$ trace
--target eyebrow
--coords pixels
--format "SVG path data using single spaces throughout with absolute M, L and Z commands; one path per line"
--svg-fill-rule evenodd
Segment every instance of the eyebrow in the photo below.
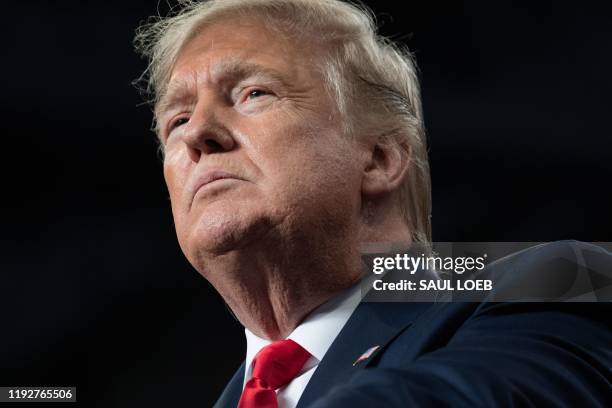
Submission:
M 235 84 L 248 78 L 257 77 L 287 86 L 285 77 L 279 72 L 271 68 L 256 63 L 243 61 L 236 59 L 226 59 L 216 64 L 211 71 L 210 80 L 217 83 L 224 84 Z M 160 97 L 155 109 L 158 117 L 162 114 L 169 110 L 174 106 L 191 97 L 193 88 L 197 82 L 194 75 L 193 80 L 188 78 L 181 78 L 173 80 L 168 84 L 165 90 Z

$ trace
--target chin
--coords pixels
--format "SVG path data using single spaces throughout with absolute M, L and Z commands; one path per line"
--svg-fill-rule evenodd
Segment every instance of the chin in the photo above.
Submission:
M 243 249 L 252 243 L 256 243 L 273 228 L 274 224 L 271 219 L 260 214 L 245 214 L 244 209 L 233 212 L 231 206 L 227 206 L 223 212 L 202 214 L 196 221 L 187 226 L 188 233 L 181 244 L 184 251 L 189 257 L 191 261 L 208 259 L 212 257 L 223 255 L 238 249 Z

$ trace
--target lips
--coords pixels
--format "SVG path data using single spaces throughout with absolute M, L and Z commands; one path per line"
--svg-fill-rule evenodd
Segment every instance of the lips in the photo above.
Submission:
M 221 170 L 210 169 L 204 172 L 196 179 L 192 189 L 192 198 L 194 198 L 198 191 L 207 185 L 212 183 L 218 180 L 227 179 L 232 179 L 243 180 L 234 174 Z

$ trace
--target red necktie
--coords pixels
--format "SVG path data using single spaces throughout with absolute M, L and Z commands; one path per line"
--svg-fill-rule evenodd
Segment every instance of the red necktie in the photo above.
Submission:
M 279 389 L 287 384 L 295 378 L 311 355 L 298 344 L 292 340 L 281 340 L 272 343 L 265 347 L 257 354 L 253 360 L 253 370 L 252 377 L 246 384 L 237 408 L 277 408 L 278 404 L 275 390 Z

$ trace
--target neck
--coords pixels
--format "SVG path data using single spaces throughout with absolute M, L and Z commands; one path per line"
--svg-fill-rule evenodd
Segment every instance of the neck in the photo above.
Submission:
M 358 242 L 336 240 L 332 242 L 325 240 L 291 240 L 288 245 L 278 240 L 258 243 L 216 256 L 206 262 L 206 277 L 222 296 L 241 324 L 260 337 L 272 340 L 284 339 L 297 327 L 310 312 L 359 280 L 362 273 L 358 248 Z
M 359 236 L 360 243 L 401 243 L 407 246 L 411 245 L 412 239 L 411 232 L 405 223 L 399 206 L 391 197 L 376 201 L 365 201 L 362 206 L 361 213 L 362 222 L 360 227 Z
M 410 242 L 410 234 L 397 210 L 389 206 L 389 212 L 382 211 L 379 204 L 371 216 L 366 209 L 362 215 L 362 222 L 335 234 L 324 230 L 317 233 L 301 234 L 294 231 L 288 234 L 277 231 L 265 233 L 265 239 L 254 240 L 238 249 L 208 256 L 200 263 L 206 268 L 198 268 L 222 296 L 241 324 L 259 337 L 274 340 L 284 339 L 317 307 L 360 280 L 363 274 L 361 261 L 360 244 L 364 242 Z

